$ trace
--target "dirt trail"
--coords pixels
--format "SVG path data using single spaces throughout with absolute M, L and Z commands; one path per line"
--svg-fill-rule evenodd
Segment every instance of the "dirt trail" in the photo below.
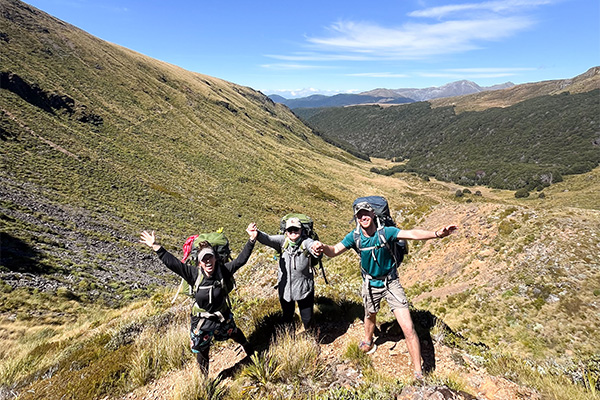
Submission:
M 427 355 L 424 349 L 424 357 L 435 357 L 435 370 L 431 378 L 426 378 L 425 383 L 406 387 L 397 399 L 463 399 L 496 400 L 540 399 L 539 395 L 533 390 L 518 385 L 504 378 L 492 376 L 471 357 L 459 351 L 434 342 L 431 353 Z M 341 336 L 339 329 L 331 334 L 332 341 L 327 340 L 320 344 L 320 358 L 335 375 L 337 384 L 344 387 L 357 387 L 364 382 L 362 374 L 358 368 L 343 358 L 343 354 L 351 343 L 360 341 L 363 333 L 362 321 L 355 321 Z M 382 333 L 376 340 L 377 350 L 370 356 L 375 370 L 382 375 L 404 382 L 411 382 L 412 370 L 405 342 L 401 337 Z M 171 398 L 179 381 L 187 374 L 197 369 L 196 363 L 189 363 L 184 370 L 174 371 L 166 376 L 120 398 L 120 400 L 161 400 Z M 211 353 L 210 377 L 214 378 L 222 371 L 233 366 L 243 358 L 244 354 L 235 343 L 229 341 Z M 462 387 L 461 391 L 450 390 L 442 384 L 446 378 L 458 383 Z M 321 331 L 321 337 L 329 333 Z M 333 325 L 329 328 L 337 329 Z

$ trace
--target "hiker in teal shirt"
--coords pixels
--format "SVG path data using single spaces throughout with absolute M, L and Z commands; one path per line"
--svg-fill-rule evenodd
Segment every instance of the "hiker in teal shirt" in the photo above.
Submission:
M 360 251 L 361 268 L 369 275 L 373 277 L 378 277 L 385 276 L 391 279 L 398 278 L 395 262 L 391 253 L 384 247 L 379 247 L 380 243 L 380 239 L 377 235 L 371 236 L 366 236 L 361 228 L 360 237 L 360 248 L 374 248 L 375 258 L 371 251 Z M 395 227 L 384 227 L 384 235 L 387 242 L 390 243 L 397 239 L 401 230 Z M 354 230 L 344 237 L 341 242 L 346 249 L 355 247 L 354 236 Z M 371 279 L 371 287 L 384 287 L 384 282 L 380 280 L 375 280 Z
M 397 269 L 392 253 L 379 236 L 374 210 L 368 202 L 356 203 L 354 213 L 357 223 L 358 243 L 355 242 L 355 231 L 351 232 L 340 242 L 334 246 L 327 245 L 317 242 L 312 249 L 322 252 L 329 257 L 335 257 L 349 249 L 358 247 L 360 252 L 361 268 L 363 279 L 362 294 L 365 311 L 364 328 L 364 339 L 360 342 L 359 348 L 368 355 L 377 349 L 373 339 L 376 323 L 376 315 L 380 308 L 380 301 L 385 298 L 396 318 L 404 334 L 407 346 L 413 365 L 415 378 L 422 379 L 422 372 L 420 342 L 413 325 L 408 306 L 408 301 L 398 278 Z M 387 243 L 399 240 L 425 240 L 446 237 L 458 228 L 452 224 L 435 231 L 431 231 L 419 229 L 403 230 L 393 227 L 383 227 L 383 235 Z

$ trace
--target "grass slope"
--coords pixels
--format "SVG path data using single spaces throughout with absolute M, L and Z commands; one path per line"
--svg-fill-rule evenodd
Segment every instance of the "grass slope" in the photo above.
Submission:
M 546 199 L 515 199 L 511 192 L 478 188 L 483 196 L 454 196 L 460 186 L 436 181 L 427 182 L 408 173 L 387 177 L 368 172 L 372 165 L 324 142 L 285 108 L 249 88 L 180 69 L 99 40 L 19 1 L 0 0 L 2 75 L 0 103 L 0 215 L 1 231 L 0 386 L 4 389 L 45 398 L 99 398 L 127 393 L 179 367 L 191 357 L 185 348 L 186 307 L 175 308 L 169 303 L 177 280 L 136 240 L 141 229 L 155 229 L 164 245 L 178 255 L 185 236 L 223 226 L 237 249 L 243 244 L 247 222 L 256 221 L 262 230 L 275 233 L 280 217 L 291 210 L 311 214 L 324 241 L 332 244 L 350 229 L 351 201 L 364 194 L 385 195 L 401 227 L 435 228 L 447 223 L 458 223 L 460 233 L 446 240 L 413 244 L 402 273 L 402 282 L 416 305 L 444 319 L 459 334 L 511 352 L 512 357 L 528 356 L 537 365 L 560 365 L 547 376 L 564 375 L 595 355 L 600 342 L 594 326 L 598 326 L 599 262 L 598 170 L 568 179 L 547 189 Z M 258 246 L 251 263 L 240 272 L 239 289 L 234 302 L 239 323 L 251 337 L 266 339 L 266 330 L 277 316 L 278 305 L 272 288 L 276 265 L 272 252 Z M 360 278 L 353 253 L 325 262 L 330 285 L 318 284 L 317 295 L 324 301 L 319 313 L 344 323 L 360 303 L 357 293 Z

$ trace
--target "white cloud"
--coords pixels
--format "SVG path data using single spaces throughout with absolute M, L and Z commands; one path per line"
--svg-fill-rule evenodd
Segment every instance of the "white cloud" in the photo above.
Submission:
M 460 13 L 464 15 L 465 12 L 474 11 L 484 11 L 496 13 L 511 13 L 518 12 L 524 9 L 533 7 L 555 3 L 557 0 L 506 0 L 502 1 L 491 1 L 479 3 L 471 3 L 447 5 L 438 7 L 427 8 L 409 13 L 408 15 L 414 17 L 441 18 L 453 14 Z
M 535 70 L 537 68 L 506 68 L 498 67 L 496 68 L 472 68 L 450 69 L 443 70 L 436 72 L 419 72 L 416 74 L 422 77 L 435 78 L 468 79 L 495 78 L 503 78 L 518 75 L 519 72 Z
M 514 36 L 536 24 L 536 20 L 523 11 L 536 7 L 553 3 L 560 0 L 499 0 L 477 3 L 468 3 L 421 9 L 408 14 L 409 17 L 432 18 L 432 22 L 423 22 L 415 23 L 413 18 L 398 26 L 383 26 L 372 22 L 340 21 L 328 26 L 328 35 L 306 37 L 306 47 L 311 51 L 282 55 L 269 55 L 268 57 L 288 61 L 358 61 L 381 60 L 426 60 L 440 55 L 463 53 L 482 48 L 489 42 L 499 41 Z
M 437 73 L 433 72 L 431 73 L 419 73 L 420 77 L 433 78 L 439 78 L 462 79 L 490 78 L 500 78 L 513 76 L 517 75 L 514 73 L 490 73 L 468 74 L 453 73 L 445 72 L 447 73 L 441 72 Z
M 267 57 L 284 61 L 366 61 L 372 59 L 369 57 L 355 55 L 343 54 L 331 54 L 311 52 L 297 52 L 290 55 L 282 55 L 270 54 L 265 56 Z
M 340 22 L 331 27 L 335 35 L 319 38 L 310 38 L 309 42 L 323 52 L 349 52 L 353 54 L 358 54 L 371 59 L 415 59 L 431 57 L 437 55 L 464 52 L 482 47 L 479 43 L 487 41 L 493 41 L 512 36 L 517 32 L 530 27 L 533 22 L 527 18 L 516 16 L 512 17 L 497 17 L 493 18 L 449 21 L 432 24 L 409 24 L 396 28 L 387 28 L 367 23 L 345 22 Z
M 264 90 L 260 90 L 264 93 L 268 95 L 276 94 L 288 99 L 303 97 L 306 97 L 317 94 L 329 96 L 335 95 L 341 93 L 346 93 L 359 92 L 356 90 L 335 91 L 331 90 L 321 90 L 313 88 L 304 88 L 302 89 L 280 89 Z
M 515 68 L 507 68 L 497 67 L 495 68 L 465 68 L 447 69 L 446 71 L 454 72 L 475 73 L 510 73 L 512 74 L 525 71 L 532 71 L 538 68 L 529 68 L 525 67 Z
M 273 64 L 264 64 L 260 66 L 267 69 L 282 70 L 306 70 L 327 69 L 332 69 L 338 67 L 328 66 L 311 65 L 305 64 L 298 64 L 278 63 Z
M 406 74 L 391 73 L 387 72 L 371 72 L 369 73 L 360 73 L 346 74 L 346 76 L 363 77 L 384 78 L 406 78 L 410 76 Z

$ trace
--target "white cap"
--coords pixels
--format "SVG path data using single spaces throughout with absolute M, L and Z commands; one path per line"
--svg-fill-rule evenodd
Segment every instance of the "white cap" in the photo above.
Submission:
M 215 254 L 213 249 L 211 248 L 213 247 L 206 247 L 202 249 L 198 255 L 198 261 L 201 261 L 204 257 L 205 255 L 210 254 L 214 256 Z
M 291 227 L 295 227 L 301 229 L 302 227 L 301 223 L 299 219 L 295 217 L 291 217 L 293 218 L 289 218 L 286 222 L 286 226 L 285 228 L 286 230 L 290 228 Z

